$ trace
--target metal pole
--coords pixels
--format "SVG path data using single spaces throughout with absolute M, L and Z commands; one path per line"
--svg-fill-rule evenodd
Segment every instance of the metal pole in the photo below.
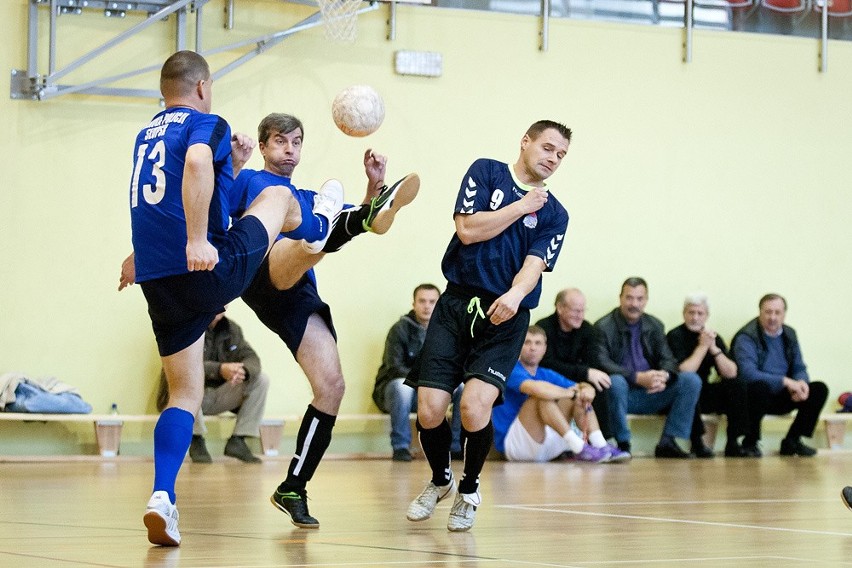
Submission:
M 687 0 L 685 4 L 685 12 L 684 16 L 685 24 L 685 37 L 683 59 L 684 63 L 691 63 L 692 59 L 693 35 L 693 18 L 694 0 Z
M 392 0 L 389 4 L 389 18 L 387 22 L 388 24 L 388 32 L 387 39 L 391 41 L 396 40 L 396 10 L 397 6 L 395 1 Z
M 50 5 L 49 28 L 49 36 L 50 38 L 48 60 L 48 74 L 52 76 L 55 71 L 56 63 L 56 37 L 57 27 L 58 5 L 57 0 L 51 0 Z
M 234 0 L 228 0 L 225 6 L 226 18 L 225 29 L 232 30 L 234 26 Z
M 202 11 L 203 5 L 199 5 L 196 9 L 195 41 L 195 50 L 198 54 L 202 52 Z
M 550 10 L 550 0 L 541 0 L 541 26 L 540 51 L 548 51 L 549 36 L 548 38 Z
M 35 0 L 30 0 L 28 11 L 27 63 L 27 74 L 30 79 L 36 78 L 38 65 L 37 57 L 38 49 L 38 7 Z M 50 40 L 53 41 L 56 39 L 51 36 Z
M 822 0 L 821 25 L 821 46 L 820 51 L 819 72 L 827 72 L 827 58 L 828 24 L 829 0 Z

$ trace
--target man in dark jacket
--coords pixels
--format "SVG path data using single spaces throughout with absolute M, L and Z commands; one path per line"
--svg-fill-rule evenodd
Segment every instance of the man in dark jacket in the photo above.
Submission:
M 411 412 L 416 412 L 416 400 L 414 388 L 404 384 L 405 379 L 417 359 L 424 342 L 426 330 L 434 308 L 440 295 L 439 289 L 431 284 L 421 284 L 413 291 L 413 309 L 407 314 L 401 317 L 391 328 L 387 336 L 381 365 L 378 371 L 372 396 L 375 403 L 381 411 L 390 414 L 391 421 L 390 434 L 393 461 L 412 461 L 410 450 L 411 436 L 409 417 Z M 459 387 L 453 395 L 452 442 L 451 451 L 457 455 L 461 450 L 460 439 L 461 422 L 458 404 L 463 387 Z
M 189 450 L 190 457 L 194 463 L 212 463 L 204 437 L 207 431 L 204 421 L 204 415 L 214 415 L 233 410 L 237 415 L 233 433 L 225 445 L 224 454 L 248 463 L 258 463 L 262 460 L 253 454 L 245 441 L 245 437 L 258 437 L 260 423 L 263 417 L 269 385 L 269 378 L 262 373 L 259 357 L 244 338 L 241 328 L 233 321 L 225 317 L 224 312 L 217 315 L 205 333 L 204 348 L 205 389 L 201 407 L 195 417 L 192 440 Z M 162 374 L 157 405 L 164 405 L 168 398 L 167 382 Z
M 611 382 L 608 374 L 597 367 L 594 361 L 596 347 L 594 327 L 585 319 L 586 299 L 583 293 L 577 288 L 569 288 L 560 291 L 556 296 L 554 313 L 535 323 L 545 331 L 547 342 L 547 350 L 539 366 L 553 370 L 577 383 L 584 382 L 593 386 L 597 392 L 592 405 L 598 418 L 603 436 L 608 439 L 614 437 L 614 432 L 609 415 L 609 391 Z
M 643 312 L 648 301 L 647 283 L 640 277 L 630 277 L 623 283 L 620 296 L 620 306 L 594 323 L 598 333 L 598 353 L 596 359 L 604 371 L 609 372 L 611 381 L 611 414 L 619 449 L 630 451 L 630 431 L 626 414 L 655 414 L 668 412 L 661 439 L 655 449 L 655 456 L 661 458 L 687 458 L 691 456 L 677 445 L 675 438 L 689 439 L 695 409 L 701 390 L 701 380 L 695 372 L 678 372 L 678 363 L 668 346 L 662 321 Z
M 817 451 L 801 442 L 801 436 L 811 437 L 828 395 L 828 388 L 823 382 L 810 382 L 795 330 L 784 324 L 787 306 L 786 300 L 778 294 L 767 294 L 759 301 L 759 316 L 739 330 L 732 341 L 732 350 L 741 376 L 748 382 L 749 428 L 742 445 L 760 455 L 758 444 L 761 436 L 761 420 L 767 414 L 782 415 L 797 409 L 797 414 L 780 446 L 781 455 L 810 457 Z

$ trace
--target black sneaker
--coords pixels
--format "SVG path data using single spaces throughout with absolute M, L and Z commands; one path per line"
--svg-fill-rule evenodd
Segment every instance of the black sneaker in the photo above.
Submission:
M 396 213 L 404 206 L 412 202 L 419 191 L 420 181 L 418 174 L 411 173 L 389 187 L 383 188 L 379 195 L 373 198 L 368 205 L 369 209 L 368 215 L 362 222 L 364 230 L 373 232 L 377 234 L 383 234 L 387 232 L 392 224 Z
M 253 454 L 246 443 L 243 437 L 239 436 L 231 436 L 227 442 L 223 453 L 227 456 L 235 458 L 247 463 L 260 463 L 263 461 Z
M 841 497 L 844 504 L 848 509 L 852 510 L 852 487 L 847 486 L 842 489 L 841 493 Z
M 412 462 L 412 456 L 409 450 L 405 448 L 401 448 L 393 450 L 392 459 L 393 461 L 404 462 Z
M 674 442 L 668 443 L 661 443 L 656 446 L 655 451 L 655 458 L 661 458 L 688 459 L 692 457 L 689 453 L 685 452 Z
M 320 527 L 319 521 L 310 515 L 308 511 L 307 500 L 307 495 L 305 490 L 297 490 L 282 492 L 277 488 L 271 498 L 271 502 L 279 509 L 284 512 L 290 517 L 292 523 L 297 527 L 315 529 Z
M 714 451 L 702 442 L 698 443 L 693 443 L 691 449 L 691 453 L 697 458 L 702 459 L 706 459 L 715 457 Z
M 805 445 L 799 439 L 793 440 L 784 439 L 781 443 L 780 450 L 780 455 L 785 456 L 790 456 L 813 457 L 817 452 L 815 449 Z
M 212 458 L 206 446 L 205 439 L 199 435 L 193 435 L 189 450 L 189 455 L 193 463 L 212 463 Z

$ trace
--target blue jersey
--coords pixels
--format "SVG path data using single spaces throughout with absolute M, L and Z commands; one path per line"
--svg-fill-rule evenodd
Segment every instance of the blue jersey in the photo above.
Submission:
M 290 189 L 292 193 L 299 203 L 302 213 L 302 227 L 308 227 L 308 222 L 305 215 L 311 212 L 316 192 L 309 190 L 296 188 L 289 177 L 281 176 L 265 170 L 255 170 L 243 168 L 234 181 L 232 189 L 228 193 L 229 197 L 228 212 L 234 222 L 241 217 L 252 203 L 265 188 L 272 186 L 284 186 Z M 316 284 L 315 274 L 312 267 L 307 273 L 308 277 Z M 284 238 L 284 234 L 279 233 L 276 240 Z
M 523 382 L 529 380 L 545 381 L 564 388 L 568 388 L 575 385 L 575 382 L 550 369 L 539 367 L 535 375 L 531 375 L 520 362 L 517 362 L 506 383 L 505 387 L 503 404 L 494 408 L 492 412 L 492 420 L 494 431 L 495 447 L 499 452 L 504 452 L 504 440 L 510 426 L 520 411 L 522 405 L 529 397 L 520 391 L 520 387 Z
M 132 236 L 137 282 L 188 272 L 186 255 L 187 233 L 182 193 L 183 177 L 186 154 L 189 147 L 195 144 L 206 144 L 212 149 L 214 168 L 214 189 L 209 209 L 208 239 L 215 247 L 218 240 L 225 235 L 229 225 L 227 192 L 233 181 L 229 124 L 221 117 L 184 107 L 173 107 L 160 112 L 138 133 L 134 151 L 134 166 L 130 189 Z
M 497 296 L 504 294 L 510 288 L 515 277 L 522 267 L 526 257 L 532 255 L 541 258 L 546 266 L 546 271 L 551 271 L 560 253 L 568 221 L 568 213 L 551 193 L 547 202 L 540 210 L 517 220 L 498 235 L 486 241 L 464 245 L 454 233 L 442 261 L 442 270 L 447 280 L 458 285 L 483 290 Z M 531 188 L 516 180 L 508 164 L 489 159 L 479 159 L 472 164 L 462 182 L 455 206 L 455 213 L 468 215 L 481 211 L 495 211 L 522 199 Z M 531 309 L 537 307 L 541 291 L 541 278 L 533 290 L 522 300 L 520 307 Z

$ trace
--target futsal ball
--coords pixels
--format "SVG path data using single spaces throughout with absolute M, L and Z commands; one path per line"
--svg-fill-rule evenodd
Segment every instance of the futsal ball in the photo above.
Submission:
M 345 134 L 355 137 L 364 137 L 376 131 L 382 124 L 385 112 L 383 100 L 376 90 L 366 85 L 354 85 L 343 90 L 336 96 L 332 104 L 332 117 L 337 127 Z

